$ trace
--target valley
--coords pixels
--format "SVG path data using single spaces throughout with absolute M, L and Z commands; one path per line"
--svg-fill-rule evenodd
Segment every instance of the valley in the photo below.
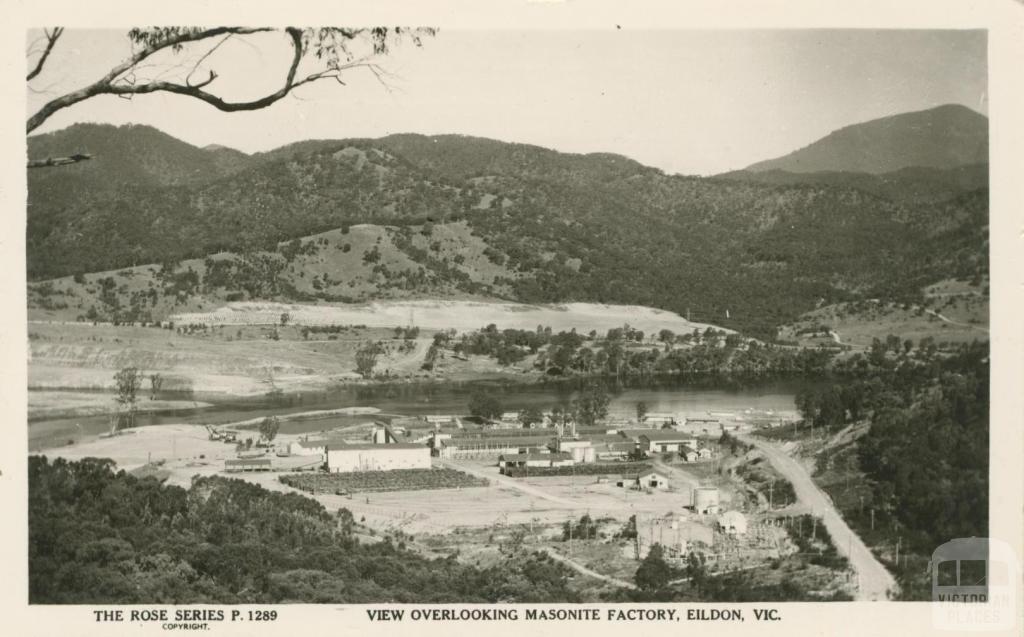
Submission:
M 948 105 L 852 125 L 788 155 L 717 176 L 670 175 L 614 153 L 575 154 L 469 136 L 400 134 L 376 139 L 306 140 L 259 154 L 190 145 L 148 126 L 75 125 L 28 139 L 32 156 L 90 152 L 95 158 L 53 171 L 30 171 L 27 246 L 28 428 L 33 470 L 44 486 L 79 474 L 99 489 L 109 481 L 130 495 L 153 489 L 182 501 L 272 502 L 257 515 L 290 516 L 281 529 L 316 528 L 327 552 L 341 536 L 350 561 L 376 551 L 429 573 L 498 574 L 514 563 L 552 586 L 558 601 L 922 599 L 924 578 L 891 547 L 913 537 L 916 561 L 943 534 L 983 534 L 988 501 L 976 495 L 987 478 L 989 304 L 987 118 L 962 106 Z M 322 572 L 320 562 L 299 556 L 265 596 L 278 600 L 349 600 L 347 589 L 321 594 L 317 580 L 344 587 L 362 578 Z M 211 506 L 195 529 L 235 517 Z M 966 477 L 964 486 L 935 481 L 931 469 Z M 656 585 L 644 579 L 651 564 L 667 573 Z

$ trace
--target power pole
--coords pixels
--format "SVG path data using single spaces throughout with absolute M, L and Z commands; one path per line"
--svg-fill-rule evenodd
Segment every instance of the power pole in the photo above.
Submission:
M 569 522 L 569 544 L 570 556 L 573 556 L 573 527 L 574 517 L 570 515 Z
M 895 563 L 898 569 L 899 563 L 899 555 L 901 544 L 901 538 L 902 537 L 898 536 L 897 540 L 895 556 Z
M 770 480 L 769 491 L 769 513 L 773 508 L 773 490 L 774 480 Z

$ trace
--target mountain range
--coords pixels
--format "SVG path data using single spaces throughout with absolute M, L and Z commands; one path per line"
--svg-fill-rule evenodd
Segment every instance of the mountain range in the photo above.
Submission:
M 820 304 L 862 298 L 914 299 L 923 286 L 945 278 L 975 278 L 987 271 L 987 118 L 961 106 L 946 106 L 846 127 L 786 157 L 711 178 L 671 175 L 614 154 L 573 155 L 533 146 L 455 135 L 395 135 L 379 139 L 309 140 L 251 156 L 225 147 L 198 148 L 147 126 L 80 125 L 28 138 L 31 159 L 86 152 L 95 159 L 66 167 L 30 170 L 27 245 L 29 280 L 36 282 L 128 268 L 154 273 L 148 285 L 152 311 L 169 311 L 194 295 L 212 303 L 227 299 L 350 300 L 398 296 L 475 295 L 535 302 L 590 301 L 650 305 L 768 337 L 776 326 Z M 106 305 L 140 307 L 107 285 L 93 291 L 100 315 Z M 184 287 L 172 282 L 190 270 L 196 280 Z M 173 296 L 170 306 L 156 299 Z

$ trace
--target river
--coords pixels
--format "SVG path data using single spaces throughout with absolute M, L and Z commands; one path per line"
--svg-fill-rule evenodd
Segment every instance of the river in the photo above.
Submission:
M 221 424 L 265 416 L 348 407 L 373 407 L 388 415 L 466 414 L 469 397 L 483 387 L 496 393 L 503 408 L 510 411 L 533 407 L 545 410 L 570 403 L 580 388 L 580 382 L 563 381 L 538 384 L 437 383 L 343 386 L 329 392 L 289 394 L 242 399 L 213 395 L 196 394 L 193 399 L 212 404 L 206 408 L 139 413 L 136 417 L 137 426 L 186 423 Z M 611 387 L 610 417 L 635 418 L 637 402 L 644 402 L 650 412 L 671 412 L 679 414 L 738 413 L 745 410 L 791 412 L 795 409 L 794 396 L 808 382 L 791 380 L 760 383 L 738 383 L 725 379 L 696 383 L 683 381 L 677 378 L 633 379 Z M 29 448 L 35 450 L 60 446 L 105 432 L 110 428 L 107 415 L 34 420 L 29 422 Z M 375 417 L 339 415 L 321 419 L 281 423 L 281 433 L 301 433 L 366 422 Z

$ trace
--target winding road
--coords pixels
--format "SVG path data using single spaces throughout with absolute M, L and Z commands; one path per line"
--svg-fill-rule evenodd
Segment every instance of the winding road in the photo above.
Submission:
M 857 600 L 886 600 L 889 594 L 897 592 L 896 580 L 875 557 L 863 542 L 850 528 L 834 506 L 830 498 L 820 490 L 804 467 L 796 460 L 771 443 L 754 437 L 739 435 L 739 439 L 754 446 L 765 454 L 772 466 L 792 483 L 798 501 L 811 509 L 813 514 L 820 517 L 832 538 L 838 552 L 849 560 L 858 577 L 858 591 L 856 596 Z
M 551 547 L 545 547 L 543 550 L 554 559 L 562 563 L 576 571 L 584 575 L 607 582 L 608 583 L 621 588 L 636 589 L 637 587 L 635 584 L 598 573 L 563 555 Z

